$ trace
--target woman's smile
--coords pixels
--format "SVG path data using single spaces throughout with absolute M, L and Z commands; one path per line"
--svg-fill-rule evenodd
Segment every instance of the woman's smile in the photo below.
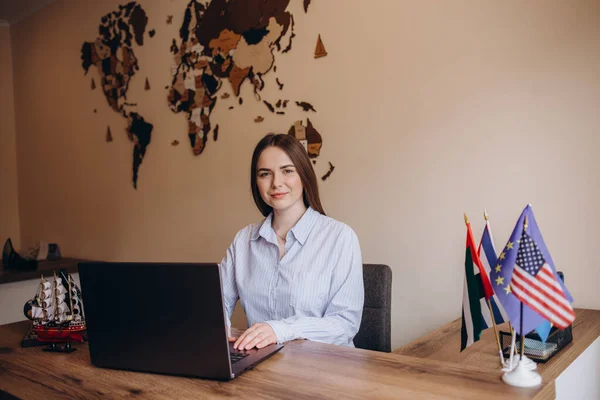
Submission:
M 279 192 L 269 195 L 274 199 L 279 200 L 283 198 L 283 197 L 288 194 L 285 192 Z

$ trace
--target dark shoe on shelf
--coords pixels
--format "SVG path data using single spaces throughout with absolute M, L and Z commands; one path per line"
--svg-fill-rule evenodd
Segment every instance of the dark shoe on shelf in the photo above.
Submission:
M 10 238 L 5 242 L 3 249 L 2 256 L 2 264 L 4 269 L 11 270 L 35 270 L 37 267 L 37 260 L 28 260 L 22 257 L 15 251 Z

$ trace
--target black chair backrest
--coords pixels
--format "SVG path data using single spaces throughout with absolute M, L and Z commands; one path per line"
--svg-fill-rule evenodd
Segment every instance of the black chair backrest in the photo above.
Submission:
M 361 324 L 358 332 L 354 339 L 354 343 L 357 348 L 387 352 L 391 352 L 391 312 L 392 272 L 389 266 L 377 264 L 363 264 L 363 272 L 365 296 L 363 314 Z

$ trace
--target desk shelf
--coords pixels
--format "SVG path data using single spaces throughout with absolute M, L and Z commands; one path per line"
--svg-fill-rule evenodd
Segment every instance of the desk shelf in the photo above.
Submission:
M 54 271 L 58 272 L 61 268 L 72 274 L 78 272 L 78 263 L 87 261 L 83 259 L 69 258 L 62 258 L 54 261 L 42 260 L 38 262 L 38 267 L 34 270 L 22 270 L 24 271 L 14 270 L 0 269 L 0 284 L 30 280 L 39 278 L 43 274 L 50 274 Z

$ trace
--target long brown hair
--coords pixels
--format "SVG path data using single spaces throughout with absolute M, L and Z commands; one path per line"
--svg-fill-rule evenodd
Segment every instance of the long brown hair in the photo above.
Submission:
M 325 213 L 320 200 L 316 175 L 306 151 L 300 142 L 292 136 L 285 134 L 276 134 L 270 133 L 260 140 L 254 150 L 251 165 L 251 184 L 252 194 L 256 205 L 259 210 L 264 216 L 268 216 L 272 211 L 272 207 L 266 204 L 262 198 L 258 189 L 257 180 L 257 166 L 259 158 L 264 149 L 270 146 L 278 147 L 286 153 L 294 165 L 300 177 L 303 188 L 303 200 L 306 207 L 311 207 L 315 210 L 324 215 Z

